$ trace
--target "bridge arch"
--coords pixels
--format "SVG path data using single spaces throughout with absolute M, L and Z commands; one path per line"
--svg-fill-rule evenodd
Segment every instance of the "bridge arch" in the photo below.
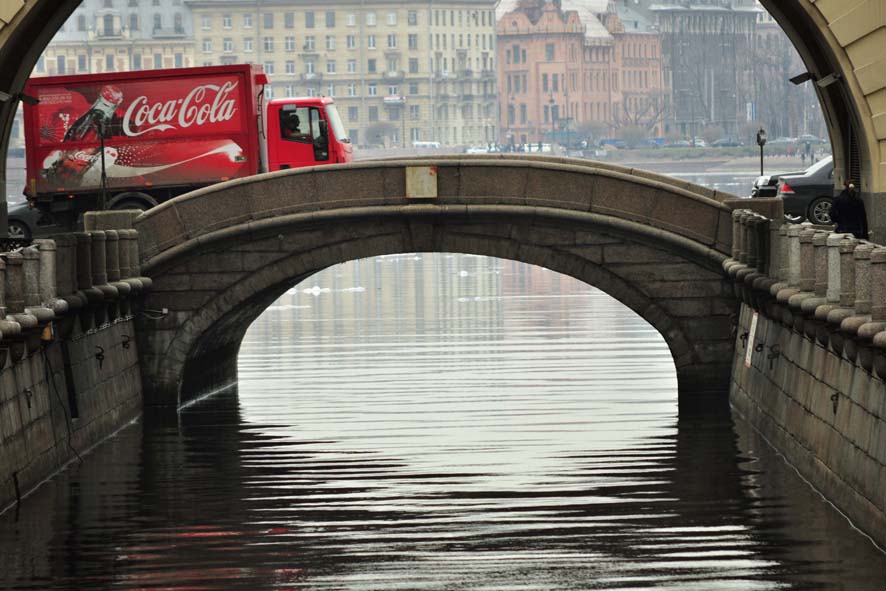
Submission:
M 430 200 L 407 197 L 406 175 L 430 173 L 431 162 L 419 159 L 370 162 L 277 172 L 217 185 L 174 199 L 137 218 L 144 272 L 155 280 L 144 305 L 152 310 L 169 309 L 166 319 L 143 321 L 141 349 L 147 403 L 180 404 L 189 396 L 228 384 L 236 378 L 236 358 L 245 330 L 262 311 L 294 284 L 331 265 L 365 257 L 406 252 L 453 252 L 487 255 L 543 266 L 598 287 L 636 311 L 662 334 L 674 358 L 682 396 L 727 391 L 733 348 L 731 321 L 737 304 L 720 267 L 730 248 L 731 216 L 714 191 L 665 177 L 579 160 L 505 157 L 437 158 L 432 172 L 438 196 Z

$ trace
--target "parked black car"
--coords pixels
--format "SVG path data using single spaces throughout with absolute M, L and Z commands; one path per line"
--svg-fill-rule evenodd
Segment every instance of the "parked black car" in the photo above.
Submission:
M 8 238 L 27 241 L 31 239 L 48 236 L 61 230 L 49 215 L 45 214 L 38 210 L 30 208 L 26 201 L 14 203 L 8 203 Z
M 831 224 L 830 211 L 835 193 L 833 174 L 834 168 L 832 157 L 827 157 L 814 164 L 801 173 L 781 175 L 778 178 L 778 190 L 777 195 L 783 199 L 785 213 L 791 216 L 804 218 L 815 224 Z

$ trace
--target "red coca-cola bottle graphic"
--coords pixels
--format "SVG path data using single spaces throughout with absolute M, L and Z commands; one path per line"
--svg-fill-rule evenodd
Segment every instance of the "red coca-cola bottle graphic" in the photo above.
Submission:
M 123 93 L 119 88 L 113 85 L 104 86 L 90 109 L 75 121 L 67 131 L 64 137 L 64 142 L 83 140 L 91 133 L 97 134 L 100 124 L 107 125 L 112 120 L 115 109 L 122 103 Z

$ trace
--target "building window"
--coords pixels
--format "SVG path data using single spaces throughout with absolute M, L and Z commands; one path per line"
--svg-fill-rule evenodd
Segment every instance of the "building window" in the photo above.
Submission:
M 201 21 L 202 30 L 210 30 L 211 28 L 211 17 L 207 15 L 203 15 Z
M 548 43 L 545 47 L 545 57 L 546 61 L 550 62 L 554 60 L 555 56 L 555 49 L 554 44 Z
M 230 14 L 224 14 L 222 17 L 222 24 L 223 28 L 228 29 L 230 29 L 232 25 L 232 18 Z
M 284 40 L 284 47 L 285 51 L 290 52 L 295 51 L 295 37 L 291 36 L 287 36 Z
M 316 89 L 312 87 L 309 87 L 307 90 L 307 96 L 312 97 L 316 96 Z
M 376 68 L 376 59 L 369 59 L 367 63 L 367 72 L 370 73 L 376 73 L 377 69 Z
M 154 69 L 161 69 L 163 66 L 162 54 L 156 52 L 153 56 L 153 65 Z
M 183 55 L 182 53 L 175 53 L 174 56 L 174 65 L 176 68 L 180 68 L 184 66 Z
M 139 21 L 138 14 L 133 13 L 129 15 L 129 27 L 131 31 L 135 31 L 139 30 Z
M 418 50 L 418 34 L 408 34 L 408 50 Z
M 295 73 L 295 62 L 291 60 L 289 60 L 285 62 L 285 73 L 289 75 L 294 75 Z
M 346 45 L 348 49 L 355 49 L 356 47 L 356 36 L 354 35 L 347 35 L 346 40 Z
M 313 11 L 306 11 L 304 15 L 305 17 L 305 28 L 315 28 L 315 16 Z
M 367 47 L 370 49 L 375 49 L 376 47 L 376 39 L 375 35 L 368 35 L 367 38 Z
M 286 97 L 293 97 L 294 95 L 294 86 L 292 85 L 286 85 L 285 87 L 285 91 Z
M 371 82 L 368 86 L 367 92 L 368 96 L 376 96 L 378 95 L 378 91 L 377 84 Z
M 327 35 L 325 39 L 326 45 L 326 49 L 329 50 L 334 50 L 335 48 L 335 37 L 330 35 Z
M 365 19 L 367 27 L 368 26 L 375 26 L 376 24 L 376 13 L 371 11 L 366 13 Z
M 347 61 L 347 72 L 350 73 L 355 73 L 356 71 L 356 60 L 352 59 L 351 59 Z
M 267 75 L 273 75 L 274 73 L 274 62 L 270 61 L 266 61 L 263 65 L 264 71 Z
M 128 6 L 131 7 L 137 7 L 138 5 L 138 0 L 128 0 Z
M 368 118 L 370 122 L 374 122 L 378 121 L 378 106 L 369 106 L 368 109 Z
M 254 42 L 253 38 L 249 37 L 243 39 L 243 46 L 244 52 L 249 53 L 253 52 L 254 48 Z
M 397 13 L 393 11 L 391 11 L 387 13 L 387 17 L 386 21 L 388 25 L 392 25 L 390 26 L 396 25 L 397 21 Z
M 409 94 L 412 95 L 417 95 L 419 92 L 419 84 L 414 82 L 410 83 L 409 84 Z
M 408 13 L 408 25 L 410 26 L 414 26 L 418 25 L 418 18 L 417 11 L 413 10 L 409 10 Z
M 274 26 L 274 13 L 263 13 L 263 25 L 262 25 L 264 29 L 272 29 Z
M 153 17 L 153 27 L 154 31 L 160 30 L 162 27 L 162 16 L 159 14 L 154 14 Z
M 356 97 L 357 95 L 356 84 L 352 83 L 347 86 L 347 96 L 350 97 Z
M 315 69 L 315 62 L 313 61 L 306 61 L 305 66 L 307 75 L 308 74 L 314 74 L 316 70 Z
M 336 64 L 335 60 L 328 60 L 326 64 L 326 70 L 327 74 L 335 74 L 336 72 Z
M 56 68 L 57 74 L 61 75 L 66 73 L 66 65 L 65 56 L 60 55 L 56 57 Z
M 418 73 L 419 67 L 419 62 L 417 58 L 410 58 L 409 61 L 409 73 L 415 74 Z
M 253 24 L 252 18 L 252 14 L 246 13 L 243 16 L 243 28 L 252 28 Z
M 202 40 L 202 51 L 205 53 L 211 53 L 212 51 L 212 40 L 210 39 L 206 39 Z
M 409 109 L 410 111 L 410 116 L 412 120 L 416 120 L 420 119 L 420 106 L 418 105 L 410 105 Z
M 395 85 L 389 85 L 388 90 L 388 96 L 397 96 L 398 94 L 398 87 Z
M 142 58 L 141 54 L 133 54 L 133 62 L 132 66 L 133 70 L 142 70 Z M 78 56 L 78 69 L 81 71 L 85 71 L 87 67 L 86 57 L 81 55 L 82 56 Z
M 265 96 L 268 100 L 270 100 L 274 98 L 274 90 L 272 85 L 269 84 L 264 87 L 265 88 L 264 92 Z
M 348 13 L 346 19 L 347 26 L 356 26 L 357 17 L 355 13 Z
M 350 106 L 349 108 L 348 106 L 348 118 L 350 121 L 354 121 L 358 120 L 359 116 L 359 112 L 358 107 L 354 106 Z
M 387 47 L 390 48 L 396 48 L 397 46 L 397 36 L 394 34 L 389 34 L 387 37 Z
M 295 13 L 291 12 L 285 12 L 284 15 L 284 27 L 288 29 L 293 29 L 295 25 Z
M 307 51 L 314 51 L 315 47 L 315 40 L 314 36 L 308 36 L 305 38 L 305 42 L 304 49 Z
M 80 31 L 85 31 L 86 29 L 86 16 L 84 15 L 78 15 L 77 20 L 77 30 Z
M 228 53 L 234 52 L 233 51 L 233 40 L 230 38 L 224 38 L 223 41 L 223 52 Z
M 335 88 L 334 84 L 329 84 L 327 88 L 327 96 L 332 97 L 336 96 L 335 95 Z
M 274 38 L 270 36 L 263 37 L 263 47 L 265 52 L 273 52 L 274 48 Z
M 327 28 L 335 28 L 335 11 L 326 11 L 325 16 L 325 24 Z

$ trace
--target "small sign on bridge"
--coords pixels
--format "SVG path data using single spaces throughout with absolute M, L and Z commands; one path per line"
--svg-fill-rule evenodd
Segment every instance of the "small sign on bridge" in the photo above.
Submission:
M 406 195 L 407 199 L 434 199 L 438 197 L 437 186 L 437 166 L 410 166 L 406 168 Z

